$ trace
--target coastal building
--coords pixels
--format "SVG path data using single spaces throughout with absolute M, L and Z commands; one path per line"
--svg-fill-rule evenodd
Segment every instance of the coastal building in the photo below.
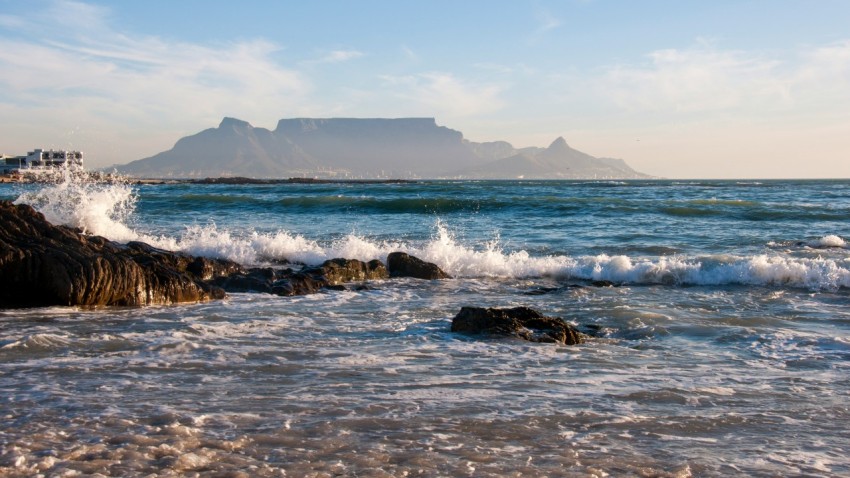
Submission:
M 83 168 L 84 156 L 82 151 L 43 149 L 37 148 L 23 156 L 16 156 L 4 155 L 0 156 L 0 172 L 7 175 L 25 172 L 29 170 L 36 170 L 54 167 L 68 167 Z

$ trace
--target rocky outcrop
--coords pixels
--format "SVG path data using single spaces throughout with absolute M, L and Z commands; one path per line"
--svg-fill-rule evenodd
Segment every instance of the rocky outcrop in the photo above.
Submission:
M 98 236 L 89 236 L 76 229 L 50 224 L 42 215 L 29 206 L 0 201 L 0 308 L 63 305 L 138 305 L 169 304 L 223 298 L 226 292 L 263 292 L 286 296 L 310 294 L 325 289 L 342 290 L 345 284 L 390 278 L 391 272 L 379 259 L 365 262 L 352 259 L 331 259 L 318 266 L 307 266 L 299 270 L 268 268 L 246 269 L 232 261 L 199 257 L 158 249 L 142 242 L 119 244 Z M 390 254 L 395 277 L 414 277 L 433 279 L 449 277 L 439 267 L 403 253 Z
M 307 269 L 305 272 L 322 278 L 330 285 L 336 285 L 348 282 L 360 282 L 368 280 L 385 279 L 389 277 L 388 270 L 381 261 L 375 260 L 365 263 L 358 260 L 337 258 L 326 261 L 319 267 Z
M 502 336 L 511 336 L 534 342 L 546 342 L 573 345 L 584 342 L 584 336 L 561 318 L 544 316 L 537 311 L 527 307 L 519 307 L 503 309 L 496 308 L 462 307 L 461 311 L 454 317 L 451 327 L 452 332 L 472 334 L 482 334 Z
M 329 260 L 318 266 L 306 267 L 298 271 L 290 269 L 257 268 L 239 272 L 221 277 L 212 282 L 230 292 L 264 292 L 284 296 L 303 295 L 317 292 L 323 289 L 340 289 L 341 284 L 371 280 L 385 279 L 389 277 L 387 269 L 382 262 L 375 260 L 365 263 L 359 260 L 338 258 Z
M 409 277 L 429 280 L 452 278 L 443 271 L 435 264 L 427 262 L 403 252 L 393 252 L 388 255 L 387 262 L 390 277 Z
M 231 274 L 242 269 L 238 264 L 227 261 L 206 259 L 159 250 L 142 243 L 119 244 L 98 236 L 88 236 L 75 229 L 50 224 L 43 216 L 28 205 L 15 205 L 7 201 L 0 201 L 0 307 L 19 307 L 65 305 L 145 305 L 200 301 L 225 297 L 224 290 L 203 282 L 219 275 Z

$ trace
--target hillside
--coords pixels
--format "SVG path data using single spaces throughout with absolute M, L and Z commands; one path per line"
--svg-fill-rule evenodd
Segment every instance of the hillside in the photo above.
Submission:
M 547 179 L 570 178 L 641 178 L 648 177 L 633 170 L 622 160 L 596 158 L 571 148 L 560 137 L 547 148 L 516 148 L 504 141 L 477 143 L 465 140 L 461 132 L 437 125 L 433 118 L 369 119 L 342 118 L 322 119 L 300 118 L 280 120 L 275 130 L 254 127 L 249 122 L 225 117 L 218 126 L 178 140 L 172 149 L 116 168 L 121 173 L 137 177 L 186 178 L 240 176 L 258 178 L 311 177 L 346 178 L 434 178 L 505 179 L 518 177 Z

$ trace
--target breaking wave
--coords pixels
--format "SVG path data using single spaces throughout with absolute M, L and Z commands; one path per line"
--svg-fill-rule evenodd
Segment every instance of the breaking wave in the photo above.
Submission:
M 51 222 L 80 228 L 88 233 L 103 236 L 118 242 L 143 241 L 160 248 L 211 257 L 223 257 L 248 265 L 256 265 L 279 261 L 318 264 L 328 259 L 342 257 L 362 260 L 385 259 L 390 252 L 403 251 L 437 264 L 453 276 L 501 278 L 550 277 L 562 280 L 604 280 L 631 285 L 725 285 L 770 286 L 831 290 L 850 287 L 850 257 L 796 257 L 779 251 L 751 256 L 727 255 L 689 256 L 685 255 L 632 257 L 624 255 L 533 255 L 524 250 L 506 250 L 497 236 L 482 244 L 470 245 L 461 243 L 445 223 L 437 219 L 429 239 L 412 242 L 378 240 L 354 234 L 322 242 L 290 231 L 262 232 L 222 228 L 213 223 L 187 226 L 182 233 L 172 236 L 151 234 L 132 226 L 138 196 L 129 182 L 112 178 L 108 181 L 83 180 L 65 172 L 37 189 L 23 193 L 15 202 L 33 205 Z M 840 236 L 828 235 L 807 243 L 812 247 L 847 249 L 847 243 Z

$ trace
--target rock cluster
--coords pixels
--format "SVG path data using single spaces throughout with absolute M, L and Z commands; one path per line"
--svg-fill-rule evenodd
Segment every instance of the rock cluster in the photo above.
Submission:
M 462 307 L 461 311 L 454 317 L 451 327 L 452 332 L 516 337 L 534 342 L 546 342 L 573 345 L 584 342 L 584 335 L 560 318 L 545 316 L 537 311 L 527 307 L 519 307 L 502 309 L 496 308 Z
M 138 305 L 167 304 L 223 298 L 225 294 L 222 289 L 208 284 L 203 280 L 241 270 L 241 266 L 233 262 L 201 258 L 159 250 L 142 243 L 119 244 L 98 236 L 89 236 L 76 229 L 50 224 L 43 216 L 28 205 L 15 205 L 7 201 L 0 201 L 0 307 L 20 307 L 54 305 Z
M 304 268 L 298 271 L 290 269 L 255 268 L 214 279 L 213 283 L 229 292 L 264 292 L 284 296 L 303 295 L 317 292 L 324 288 L 332 288 L 336 289 L 344 283 L 381 279 L 385 279 L 389 277 L 387 269 L 382 262 L 375 260 L 365 263 L 359 260 L 338 258 L 329 260 L 318 266 Z
M 428 280 L 442 279 L 451 277 L 434 264 L 426 262 L 402 252 L 389 253 L 386 267 L 379 259 L 365 262 L 354 259 L 337 258 L 328 260 L 318 266 L 305 267 L 296 271 L 292 269 L 255 268 L 216 278 L 212 283 L 230 292 L 264 292 L 284 296 L 303 295 L 317 292 L 323 289 L 345 289 L 343 284 L 400 277 L 409 277 Z
M 266 268 L 247 269 L 232 261 L 199 257 L 162 250 L 140 242 L 120 244 L 67 227 L 51 225 L 43 216 L 28 205 L 15 205 L 7 201 L 0 201 L 0 308 L 63 305 L 82 305 L 86 306 L 171 304 L 224 298 L 226 292 L 265 292 L 285 296 L 315 293 L 324 288 L 339 289 L 345 283 L 397 277 L 414 277 L 424 279 L 437 279 L 450 277 L 437 266 L 400 252 L 390 254 L 389 267 L 377 260 L 367 262 L 351 259 L 331 259 L 318 266 L 304 267 L 298 270 Z

